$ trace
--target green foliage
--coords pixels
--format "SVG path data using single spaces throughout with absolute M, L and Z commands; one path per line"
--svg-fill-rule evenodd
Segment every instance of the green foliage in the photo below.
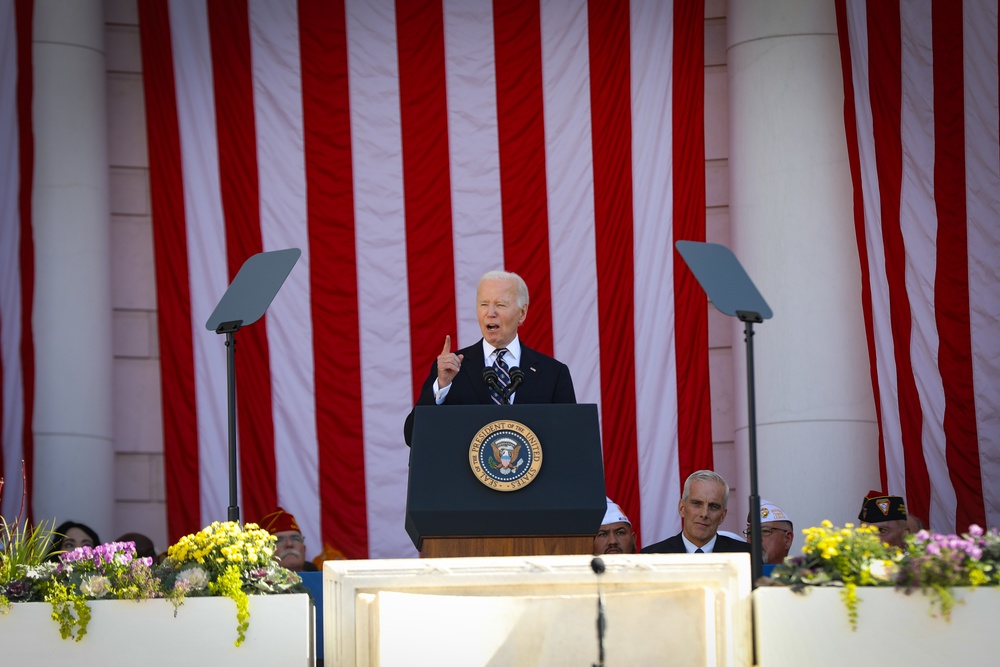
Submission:
M 842 595 L 852 628 L 856 629 L 858 620 L 858 587 L 892 586 L 908 594 L 918 590 L 931 597 L 931 613 L 950 621 L 952 609 L 957 602 L 954 592 L 956 588 L 1000 584 L 1000 530 L 985 531 L 974 525 L 961 535 L 932 533 L 923 531 L 907 536 L 903 549 L 892 547 L 882 542 L 874 526 L 854 527 L 851 523 L 840 528 L 825 520 L 821 526 L 805 529 L 805 542 L 801 556 L 791 557 L 775 567 L 770 579 L 759 582 L 765 585 L 786 585 L 796 592 L 803 592 L 809 586 L 843 586 Z
M 52 618 L 58 625 L 62 638 L 80 641 L 86 634 L 91 615 L 89 601 L 96 599 L 142 600 L 165 597 L 179 607 L 187 596 L 227 596 L 236 604 L 237 636 L 236 647 L 244 642 L 250 619 L 249 594 L 305 593 L 300 576 L 282 567 L 274 558 L 274 537 L 254 524 L 241 525 L 235 522 L 214 523 L 196 534 L 186 536 L 168 549 L 166 561 L 154 569 L 151 558 L 138 558 L 133 542 L 111 542 L 92 547 L 85 546 L 60 554 L 57 561 L 45 561 L 55 525 L 42 522 L 30 529 L 22 520 L 25 497 L 22 493 L 22 512 L 12 524 L 0 517 L 0 612 L 7 613 L 18 602 L 44 601 L 52 605 Z M 4 482 L 0 477 L 0 494 Z

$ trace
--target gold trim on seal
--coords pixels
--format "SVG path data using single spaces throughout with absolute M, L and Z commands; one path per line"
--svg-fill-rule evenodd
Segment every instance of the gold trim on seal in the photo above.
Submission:
M 511 420 L 499 420 L 488 424 L 478 431 L 470 444 L 469 457 L 470 466 L 477 479 L 486 486 L 497 491 L 515 491 L 525 487 L 535 479 L 541 467 L 543 458 L 541 444 L 532 430 L 522 423 Z M 494 455 L 497 451 L 504 451 L 510 459 L 509 464 L 498 460 Z

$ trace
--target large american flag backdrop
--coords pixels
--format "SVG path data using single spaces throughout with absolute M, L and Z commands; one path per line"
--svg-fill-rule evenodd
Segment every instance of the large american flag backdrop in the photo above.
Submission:
M 600 403 L 609 492 L 648 533 L 661 537 L 674 530 L 681 474 L 711 464 L 705 297 L 688 273 L 675 272 L 674 239 L 704 239 L 703 64 L 703 3 L 446 0 L 151 2 L 139 3 L 146 101 L 160 327 L 169 533 L 174 537 L 227 514 L 224 339 L 205 330 L 205 320 L 245 259 L 257 252 L 296 246 L 304 252 L 262 322 L 238 331 L 236 356 L 242 517 L 252 521 L 278 504 L 296 515 L 310 545 L 325 544 L 349 557 L 399 556 L 415 552 L 403 528 L 409 450 L 402 441 L 403 421 L 447 334 L 459 347 L 476 342 L 475 285 L 484 271 L 503 266 L 524 276 L 532 295 L 522 339 L 570 365 L 581 402 Z
M 1000 526 L 1000 141 L 998 137 L 998 23 L 996 2 L 879 1 L 870 3 L 837 1 L 837 11 L 845 85 L 845 117 L 854 187 L 855 217 L 863 282 L 863 300 L 880 437 L 879 449 L 884 489 L 906 497 L 910 511 L 938 530 L 963 530 L 971 524 Z

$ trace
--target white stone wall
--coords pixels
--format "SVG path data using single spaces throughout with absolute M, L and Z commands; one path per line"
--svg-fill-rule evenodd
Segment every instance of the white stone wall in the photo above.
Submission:
M 164 486 L 163 449 L 158 340 L 156 329 L 156 299 L 138 18 L 135 0 L 105 0 L 111 229 L 112 237 L 112 305 L 113 309 L 115 484 L 114 535 L 101 537 L 108 540 L 128 531 L 142 532 L 151 537 L 159 551 L 167 546 Z M 705 41 L 705 97 L 707 241 L 729 245 L 728 184 L 728 140 L 725 0 L 706 0 Z M 733 321 L 707 305 L 709 313 L 709 333 L 713 440 L 716 470 L 734 484 L 733 496 L 747 494 L 747 489 L 735 488 L 739 476 L 734 448 Z M 744 520 L 733 511 L 722 528 L 736 532 L 742 531 Z
M 705 0 L 705 116 L 706 238 L 708 242 L 730 245 L 728 157 L 729 153 L 728 78 L 726 65 L 727 47 L 726 0 Z M 740 476 L 737 469 L 737 458 L 734 451 L 734 374 L 732 349 L 734 337 L 734 319 L 722 314 L 712 306 L 706 305 L 708 312 L 710 373 L 714 467 L 731 485 L 731 498 L 746 495 L 750 490 L 739 487 Z M 734 511 L 729 514 L 722 528 L 739 534 L 745 526 L 745 517 Z M 742 338 L 735 338 L 739 344 Z
M 155 280 L 148 172 L 148 163 L 137 7 L 134 0 L 105 0 L 109 155 L 112 262 L 113 349 L 113 417 L 115 448 L 115 492 L 114 535 L 100 536 L 108 540 L 130 531 L 146 533 L 161 552 L 167 547 L 163 459 L 162 414 L 160 404 L 159 350 L 157 337 Z

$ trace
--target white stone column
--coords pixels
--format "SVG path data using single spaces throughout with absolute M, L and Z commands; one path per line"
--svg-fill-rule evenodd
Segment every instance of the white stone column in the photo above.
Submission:
M 33 210 L 35 257 L 35 296 L 33 317 L 36 369 L 34 432 L 35 458 L 33 499 L 35 519 L 75 520 L 92 526 L 104 541 L 113 539 L 114 457 L 112 430 L 112 366 L 110 276 L 110 238 L 103 4 L 100 0 L 35 0 L 33 41 L 35 162 Z
M 866 490 L 878 487 L 877 435 L 860 294 L 860 275 L 843 113 L 844 96 L 834 3 L 824 0 L 737 0 L 728 3 L 729 158 L 731 235 L 733 250 L 775 313 L 772 319 L 754 326 L 758 492 L 786 510 L 796 522 L 794 554 L 803 544 L 800 530 L 827 518 L 838 524 L 855 521 Z M 748 505 L 749 477 L 746 343 L 743 323 L 733 319 L 736 420 L 736 451 L 744 490 L 733 509 L 745 519 Z

